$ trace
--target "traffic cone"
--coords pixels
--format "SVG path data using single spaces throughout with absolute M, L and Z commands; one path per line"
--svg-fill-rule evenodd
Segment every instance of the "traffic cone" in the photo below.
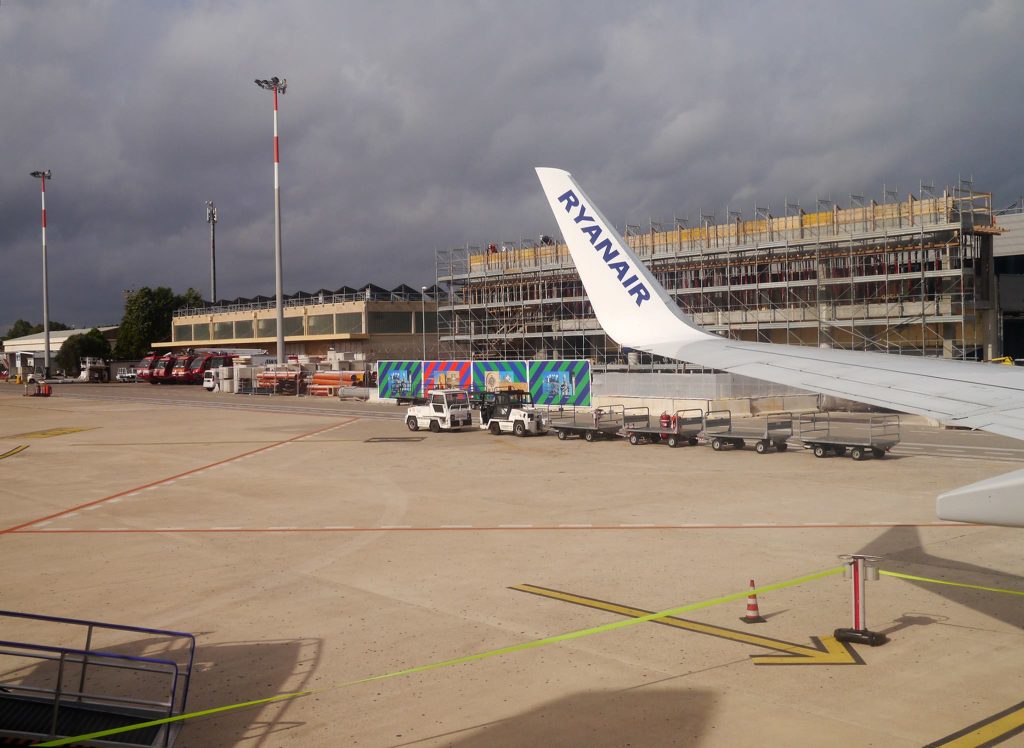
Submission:
M 754 580 L 750 579 L 750 590 L 747 602 L 746 615 L 739 619 L 745 623 L 751 624 L 758 623 L 763 623 L 767 620 L 761 616 L 759 612 Z

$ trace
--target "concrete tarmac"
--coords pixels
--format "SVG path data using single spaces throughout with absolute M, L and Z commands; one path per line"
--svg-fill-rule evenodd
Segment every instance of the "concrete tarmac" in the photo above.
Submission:
M 933 743 L 1005 711 L 1024 715 L 1024 596 L 885 575 L 867 585 L 868 625 L 891 639 L 881 648 L 853 645 L 854 664 L 755 665 L 755 656 L 782 655 L 850 624 L 850 583 L 836 574 L 758 594 L 764 624 L 744 625 L 748 582 L 764 587 L 838 566 L 837 554 L 863 552 L 884 556 L 881 569 L 913 577 L 1022 592 L 1023 530 L 939 522 L 933 501 L 940 492 L 1020 467 L 1020 443 L 987 435 L 908 426 L 896 452 L 883 460 L 817 459 L 802 450 L 766 454 L 608 442 L 408 431 L 400 420 L 405 408 L 304 398 L 251 398 L 181 388 L 115 384 L 58 386 L 53 398 L 24 398 L 17 386 L 0 386 L 0 454 L 28 445 L 0 462 L 0 568 L 4 568 L 3 609 L 195 632 L 199 643 L 188 708 L 198 710 L 308 689 L 314 694 L 188 721 L 178 746 L 482 746 L 771 745 L 918 746 Z M 655 612 L 735 595 L 735 599 L 678 614 L 704 630 L 648 623 L 591 631 L 629 618 L 600 604 Z M 2 619 L 3 639 L 80 646 L 68 633 Z M 102 644 L 119 652 L 155 654 L 160 646 L 137 635 Z M 497 650 L 493 656 L 370 681 L 356 681 Z M 987 739 L 1014 739 L 1006 718 L 979 728 Z M 499 651 L 571 632 L 580 636 L 513 651 Z M 511 589 L 524 584 L 567 593 L 560 598 Z M 2 681 L 42 676 L 5 666 Z

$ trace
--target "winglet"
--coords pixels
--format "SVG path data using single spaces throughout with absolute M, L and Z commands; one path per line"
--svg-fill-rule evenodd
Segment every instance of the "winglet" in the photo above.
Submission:
M 682 344 L 716 337 L 696 327 L 681 311 L 677 305 L 567 171 L 551 168 L 536 168 L 537 174 L 570 252 L 598 320 L 607 334 L 622 346 L 643 350 L 668 343 Z

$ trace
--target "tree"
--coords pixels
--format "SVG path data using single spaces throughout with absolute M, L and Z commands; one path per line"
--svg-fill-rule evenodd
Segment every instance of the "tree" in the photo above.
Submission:
M 3 340 L 20 337 L 43 332 L 44 328 L 42 323 L 34 325 L 23 319 L 18 319 L 9 329 L 6 335 L 2 338 Z M 51 331 L 67 330 L 72 328 L 62 323 L 55 321 L 51 321 L 49 326 Z
M 168 287 L 158 287 L 154 289 L 143 287 L 126 296 L 124 316 L 121 321 L 117 343 L 113 353 L 116 359 L 134 359 L 142 357 L 150 348 L 152 343 L 170 340 L 173 311 L 182 307 L 201 307 L 204 303 L 202 297 L 196 289 L 190 288 L 182 295 L 177 295 Z
M 56 356 L 56 361 L 59 367 L 68 373 L 76 375 L 81 371 L 80 358 L 91 357 L 109 360 L 111 356 L 111 348 L 109 342 L 97 328 L 92 328 L 87 333 L 72 335 L 64 342 Z
M 4 339 L 17 338 L 32 334 L 33 330 L 33 325 L 24 319 L 17 319 L 9 329 Z

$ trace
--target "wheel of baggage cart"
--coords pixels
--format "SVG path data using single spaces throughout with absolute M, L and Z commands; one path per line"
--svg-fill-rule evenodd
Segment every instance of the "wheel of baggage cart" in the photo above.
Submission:
M 689 437 L 688 442 L 689 446 L 695 446 L 699 443 L 697 437 Z
M 526 427 L 524 421 L 516 421 L 513 426 L 513 431 L 516 436 L 522 437 L 526 435 Z
M 429 426 L 429 430 L 434 433 L 438 433 L 441 430 L 439 422 L 436 420 L 431 420 Z
M 855 447 L 850 448 L 850 455 L 852 459 L 858 461 L 863 460 L 865 456 L 864 451 L 861 447 Z
M 813 448 L 813 452 L 815 457 L 822 458 L 826 457 L 829 451 L 822 445 L 815 445 Z
M 679 442 L 678 438 L 674 435 L 669 435 L 666 441 L 667 445 L 671 448 L 675 448 L 679 446 Z
M 733 446 L 738 449 L 741 449 L 745 447 L 745 440 L 741 439 L 737 439 L 733 442 Z
M 711 446 L 713 450 L 718 451 L 722 449 L 723 445 L 722 441 L 717 438 L 712 440 Z
M 629 440 L 630 444 L 635 446 L 640 444 L 640 439 L 638 435 L 632 432 L 629 436 Z
M 584 439 L 588 442 L 593 442 L 597 437 L 597 432 L 588 430 L 584 434 Z
M 755 445 L 755 449 L 756 453 L 760 454 L 764 454 L 768 451 L 770 443 L 766 440 L 759 440 Z
M 559 440 L 565 440 L 567 437 L 567 433 L 563 430 L 558 430 L 557 432 L 557 436 Z
M 489 426 L 490 433 L 494 435 L 500 435 L 501 431 L 500 426 L 496 421 L 492 421 Z
M 843 457 L 846 453 L 846 447 L 842 445 L 836 445 L 831 448 L 833 452 L 836 456 Z
M 884 457 L 886 453 L 884 449 L 880 448 L 872 448 L 872 453 L 874 457 L 880 459 Z
M 788 442 L 781 440 L 775 442 L 775 446 L 777 451 L 781 452 L 785 452 L 788 448 Z
M 406 421 L 408 429 L 411 431 L 418 431 L 419 428 L 417 419 L 413 416 L 409 416 Z

